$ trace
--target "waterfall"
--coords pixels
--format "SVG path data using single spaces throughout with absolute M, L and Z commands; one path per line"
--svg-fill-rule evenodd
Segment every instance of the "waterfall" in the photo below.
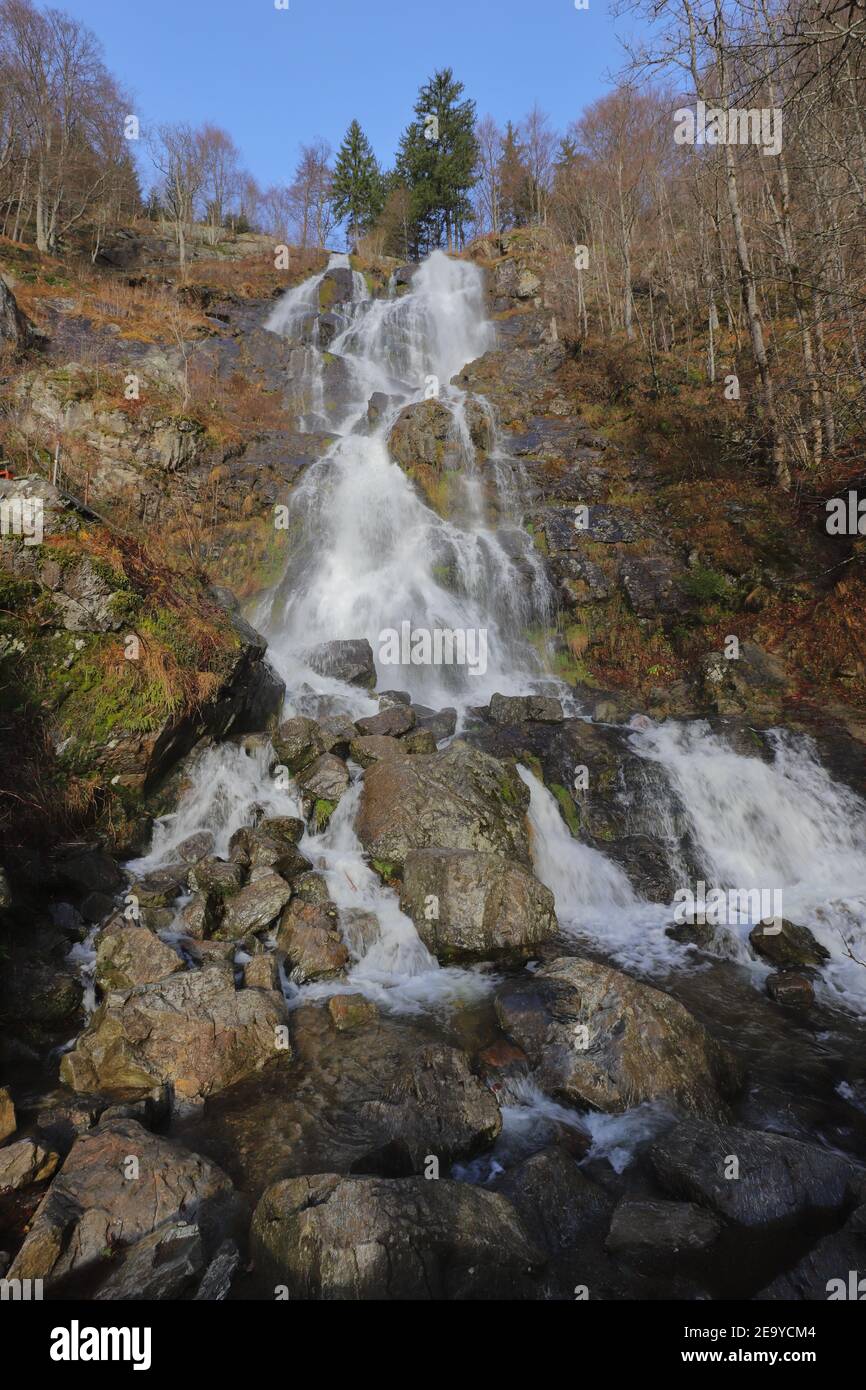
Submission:
M 350 271 L 349 257 L 332 255 L 328 269 L 283 295 L 265 326 L 289 340 L 299 393 L 299 428 L 327 429 L 336 437 L 288 500 L 290 519 L 285 576 L 252 616 L 269 640 L 269 657 L 287 682 L 286 713 L 340 710 L 355 718 L 377 711 L 375 696 L 310 670 L 305 653 L 318 642 L 366 637 L 375 652 L 379 688 L 408 688 L 416 702 L 457 707 L 460 717 L 496 692 L 521 694 L 555 685 L 569 714 L 578 712 L 568 688 L 551 679 L 530 640 L 533 629 L 549 628 L 555 603 L 539 556 L 522 527 L 522 470 L 508 455 L 489 404 L 451 384 L 465 364 L 492 348 L 495 330 L 485 319 L 482 276 L 476 266 L 435 252 L 416 272 L 407 293 L 374 299 L 359 273 L 350 274 L 351 295 L 329 310 L 337 324 L 327 354 L 319 348 L 319 291 L 328 271 Z M 866 806 L 823 769 L 808 741 L 780 732 L 772 736 L 772 760 L 736 753 L 703 722 L 652 724 L 632 732 L 631 745 L 647 765 L 646 796 L 635 809 L 643 831 L 666 847 L 674 880 L 687 888 L 688 862 L 697 863 L 709 887 L 782 890 L 785 917 L 809 928 L 831 954 L 818 986 L 828 998 L 863 1012 L 866 994 Z M 361 784 L 354 768 L 354 782 L 323 834 L 305 836 L 301 848 L 325 879 L 345 922 L 355 916 L 373 928 L 347 937 L 353 960 L 345 981 L 303 987 L 297 998 L 358 989 L 394 1009 L 411 1012 L 484 995 L 496 978 L 481 970 L 440 969 L 397 902 L 366 863 L 353 825 Z M 529 822 L 535 873 L 554 893 L 561 930 L 630 971 L 663 978 L 673 970 L 703 968 L 693 949 L 668 937 L 673 905 L 645 903 L 610 857 L 572 837 L 554 797 L 530 771 L 520 769 L 530 792 Z M 133 868 L 140 872 L 171 860 L 180 841 L 202 827 L 215 833 L 217 854 L 225 854 L 231 834 L 263 808 L 266 814 L 300 814 L 296 796 L 277 789 L 270 775 L 273 750 L 224 744 L 194 755 L 188 788 L 175 813 L 157 824 L 150 853 Z M 389 454 L 388 437 L 402 409 L 434 398 L 449 416 L 446 446 L 454 462 L 452 509 L 442 516 Z M 379 636 L 403 626 L 486 632 L 488 661 L 484 671 L 444 665 L 390 665 L 382 659 Z M 747 940 L 756 919 L 745 913 L 728 928 L 725 953 L 752 971 L 757 987 L 768 974 Z M 472 422 L 482 420 L 489 447 L 478 454 Z M 382 393 L 372 424 L 366 407 L 374 391 Z M 336 369 L 341 389 L 332 400 L 327 375 Z M 689 856 L 683 853 L 683 826 L 688 832 Z
M 494 337 L 484 315 L 482 275 L 476 267 L 436 252 L 418 269 L 409 292 L 400 298 L 370 299 L 363 284 L 339 310 L 345 326 L 330 343 L 329 356 L 344 365 L 349 399 L 333 407 L 329 427 L 339 435 L 335 443 L 309 470 L 291 498 L 291 551 L 284 580 L 255 616 L 270 642 L 270 657 L 293 691 L 306 683 L 321 687 L 304 662 L 304 651 L 316 643 L 339 638 L 367 638 L 376 656 L 380 688 L 410 688 L 415 699 L 431 705 L 465 708 L 487 702 L 493 693 L 525 693 L 545 674 L 529 638 L 531 629 L 548 625 L 553 608 L 552 595 L 536 550 L 523 530 L 517 497 L 499 496 L 496 511 L 510 520 L 509 545 L 485 517 L 484 484 L 495 489 L 499 469 L 480 477 L 466 414 L 467 395 L 449 383 L 466 362 L 489 350 Z M 446 471 L 458 514 L 448 518 L 439 515 L 389 454 L 387 438 L 402 408 L 432 397 L 451 417 L 448 442 L 460 467 Z M 487 669 L 473 672 L 460 665 L 389 666 L 380 659 L 380 634 L 400 630 L 404 622 L 415 628 L 486 634 Z M 323 276 L 291 291 L 269 317 L 269 327 L 291 337 L 305 319 Z M 367 421 L 368 399 L 379 390 L 389 400 L 374 428 Z M 355 715 L 369 712 L 362 696 L 342 690 Z M 479 412 L 491 423 L 489 406 L 477 401 Z M 334 257 L 330 268 L 346 268 L 343 259 Z

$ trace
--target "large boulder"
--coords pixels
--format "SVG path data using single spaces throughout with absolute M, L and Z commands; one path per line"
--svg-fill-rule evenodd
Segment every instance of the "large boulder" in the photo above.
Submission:
M 442 961 L 528 954 L 557 931 L 553 893 L 522 866 L 501 855 L 467 850 L 424 849 L 410 851 L 405 858 L 401 903 L 428 949 Z
M 148 1132 L 133 1119 L 110 1120 L 76 1140 L 63 1166 L 37 1210 L 27 1237 L 9 1271 L 8 1278 L 43 1279 L 49 1288 L 70 1274 L 107 1268 L 112 1253 L 183 1217 L 194 1217 L 231 1193 L 231 1182 L 216 1165 Z
M 121 915 L 112 920 L 100 934 L 97 948 L 96 980 L 104 990 L 121 990 L 158 981 L 182 969 L 183 964 L 179 955 L 148 928 L 128 922 Z
M 789 1270 L 779 1275 L 755 1297 L 757 1301 L 866 1301 L 866 1206 L 860 1206 L 841 1229 L 824 1237 Z
M 632 1262 L 653 1267 L 659 1260 L 697 1254 L 714 1244 L 721 1232 L 721 1224 L 715 1216 L 693 1203 L 652 1200 L 624 1200 L 615 1209 L 606 1243 L 609 1252 Z
M 371 644 L 365 639 L 343 639 L 322 643 L 305 652 L 305 660 L 312 670 L 321 675 L 370 689 L 374 688 L 376 681 L 375 663 Z
M 862 1200 L 866 1190 L 866 1169 L 831 1151 L 778 1134 L 691 1120 L 680 1124 L 655 1143 L 650 1151 L 650 1163 L 661 1186 L 675 1198 L 697 1203 L 740 1225 L 751 1227 L 777 1221 L 799 1219 L 809 1211 L 838 1209 Z
M 738 1072 L 730 1055 L 683 1006 L 670 996 L 596 961 L 561 957 L 528 978 L 506 986 L 495 1002 L 501 1026 L 527 1053 L 545 1090 L 574 1104 L 617 1113 L 648 1101 L 658 1101 L 713 1120 L 728 1117 L 724 1098 L 735 1090 Z
M 288 975 L 293 982 L 301 984 L 318 979 L 331 978 L 343 972 L 349 960 L 349 952 L 340 934 L 338 913 L 334 903 L 313 903 L 295 896 L 281 915 L 277 939 L 277 949 L 285 955 Z
M 377 1156 L 384 1154 L 386 1161 L 402 1164 L 405 1175 L 422 1170 L 429 1156 L 437 1158 L 444 1165 L 458 1157 L 467 1158 L 490 1147 L 501 1132 L 502 1119 L 494 1094 L 471 1072 L 465 1054 L 453 1048 L 431 1042 L 398 1069 L 379 1097 L 362 1102 L 358 1108 L 358 1123 L 379 1142 L 355 1163 L 354 1171 L 375 1172 Z
M 27 1138 L 18 1141 L 0 1149 L 0 1195 L 44 1181 L 52 1176 L 58 1165 L 59 1159 L 57 1154 L 47 1149 L 35 1140 Z
M 61 1061 L 61 1079 L 75 1090 L 120 1093 L 147 1090 L 170 1084 L 177 1096 L 188 1100 L 213 1094 L 262 1069 L 279 1055 L 275 1029 L 285 1023 L 285 1005 L 278 994 L 252 989 L 236 990 L 231 973 L 216 965 L 179 974 L 158 983 L 108 995 L 75 1046 Z
M 365 776 L 356 827 L 360 839 L 373 859 L 399 869 L 410 850 L 428 848 L 465 849 L 502 854 L 529 866 L 529 846 L 525 815 L 529 802 L 529 792 L 512 765 L 503 764 L 463 742 L 455 741 L 447 750 L 433 754 L 383 760 L 373 765 Z
M 0 1144 L 16 1132 L 17 1122 L 14 1104 L 8 1087 L 1 1087 L 0 1092 Z
M 275 922 L 284 906 L 289 902 L 292 890 L 289 884 L 277 872 L 265 871 L 262 876 L 248 884 L 226 902 L 220 924 L 214 936 L 222 940 L 238 940 L 249 934 L 265 929 Z
M 452 428 L 452 417 L 447 408 L 435 398 L 406 406 L 400 413 L 392 428 L 389 438 L 389 446 L 392 457 L 405 470 L 410 472 L 420 464 L 438 470 L 443 468 L 447 441 Z
M 256 1210 L 250 1234 L 257 1273 L 264 1283 L 286 1287 L 291 1298 L 321 1300 L 451 1300 L 531 1296 L 533 1275 L 544 1264 L 544 1257 L 531 1242 L 512 1206 L 504 1197 L 466 1184 L 415 1177 L 393 1180 L 350 1178 L 327 1174 L 288 1179 L 267 1189 Z

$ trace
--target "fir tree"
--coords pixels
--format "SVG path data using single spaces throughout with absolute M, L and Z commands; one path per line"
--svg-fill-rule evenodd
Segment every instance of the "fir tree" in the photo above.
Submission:
M 449 248 L 464 244 L 466 224 L 472 219 L 472 207 L 469 195 L 477 180 L 476 170 L 478 147 L 475 132 L 475 102 L 461 99 L 464 85 L 456 80 L 450 68 L 438 72 L 421 88 L 414 108 L 415 117 L 402 136 L 396 170 L 409 189 L 412 197 L 413 250 L 419 255 L 445 243 Z
M 334 212 L 339 220 L 348 219 L 348 238 L 350 242 L 360 234 L 367 231 L 381 211 L 383 200 L 383 181 L 372 147 L 357 120 L 352 120 L 338 152 L 332 183 Z

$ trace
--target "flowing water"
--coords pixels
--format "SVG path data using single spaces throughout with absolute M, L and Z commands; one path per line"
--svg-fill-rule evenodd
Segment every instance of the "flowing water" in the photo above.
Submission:
M 290 499 L 288 560 L 284 579 L 251 616 L 269 640 L 269 658 L 287 682 L 286 712 L 372 714 L 379 707 L 366 691 L 313 673 L 305 656 L 312 645 L 334 639 L 368 639 L 376 656 L 379 689 L 409 687 L 413 700 L 433 707 L 454 706 L 461 720 L 493 695 L 554 689 L 572 716 L 581 716 L 570 691 L 552 679 L 534 634 L 550 626 L 555 604 L 538 553 L 523 529 L 520 472 L 494 438 L 482 478 L 470 433 L 473 418 L 496 428 L 489 405 L 450 384 L 463 365 L 492 347 L 495 332 L 485 319 L 482 279 L 476 267 L 436 252 L 418 269 L 408 293 L 373 299 L 361 275 L 352 275 L 352 301 L 336 306 L 337 330 L 325 355 L 318 346 L 319 275 L 283 296 L 266 325 L 295 341 L 304 339 L 301 428 L 331 431 L 336 441 L 308 472 Z M 780 732 L 772 737 L 772 761 L 735 752 L 704 723 L 647 723 L 630 735 L 634 751 L 661 774 L 668 793 L 640 808 L 668 850 L 678 882 L 684 870 L 674 824 L 684 824 L 708 887 L 782 890 L 785 917 L 809 926 L 831 955 L 819 986 L 822 1006 L 859 1015 L 866 1006 L 866 805 L 825 771 L 808 742 Z M 758 1065 L 777 1040 L 767 1038 L 767 1007 L 759 992 L 767 973 L 747 942 L 756 918 L 741 913 L 719 934 L 716 958 L 670 940 L 671 905 L 646 903 L 612 859 L 572 837 L 550 792 L 527 769 L 520 769 L 531 795 L 529 820 L 536 873 L 554 892 L 561 929 L 594 953 L 662 983 L 676 982 L 717 1029 L 730 1032 L 734 1009 L 739 1041 Z M 427 951 L 392 893 L 366 863 L 354 827 L 361 773 L 354 768 L 354 782 L 323 835 L 308 835 L 300 847 L 323 874 L 342 914 L 365 913 L 376 929 L 350 941 L 353 962 L 346 982 L 286 989 L 291 1003 L 343 990 L 362 991 L 388 1009 L 416 1014 L 473 1002 L 489 991 L 496 978 L 483 970 L 442 969 Z M 199 752 L 190 768 L 190 788 L 175 814 L 160 823 L 142 870 L 170 861 L 177 843 L 198 829 L 211 828 L 223 854 L 233 831 L 263 807 L 266 814 L 299 814 L 295 794 L 275 788 L 268 753 L 226 744 Z M 436 513 L 389 454 L 387 437 L 401 409 L 432 396 L 448 411 L 453 505 L 447 520 Z M 394 666 L 382 661 L 380 635 L 406 624 L 486 633 L 486 670 L 424 665 Z M 528 1084 L 506 1100 L 504 1145 L 511 1153 L 538 1142 L 562 1109 Z M 629 1119 L 595 1117 L 592 1145 L 620 1161 L 632 1140 L 654 1132 L 659 1117 L 643 1111 Z M 842 1106 L 864 1102 L 860 1081 L 844 1066 L 833 1081 Z M 841 1022 L 803 1042 L 803 1063 L 849 1026 Z M 762 1101 L 765 1111 L 780 1112 L 782 1085 L 771 1082 Z M 382 392 L 381 412 L 371 425 L 366 407 L 372 393 Z M 342 390 L 331 400 L 328 375 L 338 363 Z M 823 1056 L 816 1091 L 829 1084 Z M 347 269 L 346 257 L 333 257 L 329 269 Z M 732 1004 L 730 970 L 738 981 Z

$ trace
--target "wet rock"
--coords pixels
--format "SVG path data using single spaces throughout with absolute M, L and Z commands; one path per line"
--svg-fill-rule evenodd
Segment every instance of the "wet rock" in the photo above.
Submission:
M 557 931 L 553 894 L 526 869 L 503 856 L 463 850 L 422 849 L 410 851 L 405 858 L 401 907 L 412 919 L 424 944 L 441 961 L 527 955 Z
M 195 1296 L 195 1301 L 221 1301 L 227 1298 L 235 1273 L 240 1262 L 240 1252 L 234 1240 L 228 1239 L 223 1241 L 207 1268 Z
M 350 744 L 350 756 L 364 769 L 377 762 L 388 759 L 409 757 L 411 751 L 406 745 L 404 740 L 380 735 L 357 737 Z M 435 744 L 432 751 L 435 751 Z
M 15 1108 L 9 1088 L 4 1086 L 0 1090 L 0 1144 L 4 1143 L 9 1137 L 15 1133 L 17 1126 Z
M 52 1177 L 60 1161 L 58 1154 L 47 1149 L 33 1139 L 23 1139 L 0 1148 L 0 1194 L 19 1190 Z
M 202 831 L 187 837 L 177 848 L 177 854 L 184 863 L 194 863 L 213 854 L 215 841 L 212 833 L 208 831 Z
M 81 904 L 81 915 L 85 922 L 91 924 L 96 924 L 104 920 L 115 909 L 115 899 L 106 894 L 98 893 L 91 893 L 84 898 Z
M 496 1184 L 496 1189 L 512 1202 L 534 1242 L 551 1253 L 582 1247 L 587 1237 L 600 1237 L 609 1225 L 612 1199 L 585 1175 L 574 1161 L 560 1147 L 552 1146 L 533 1155 L 508 1171 Z
M 281 915 L 277 939 L 277 949 L 285 954 L 287 974 L 293 982 L 301 984 L 317 979 L 333 978 L 343 971 L 349 959 L 349 952 L 341 937 L 337 908 L 331 903 L 325 905 L 309 903 L 295 897 Z
M 410 472 L 420 464 L 439 471 L 443 467 L 447 441 L 452 429 L 452 417 L 447 408 L 436 399 L 429 399 L 406 406 L 400 413 L 392 428 L 388 443 L 392 457 L 405 471 Z
M 864 1301 L 866 1297 L 866 1207 L 860 1206 L 841 1229 L 824 1237 L 788 1271 L 779 1275 L 763 1290 L 755 1296 L 757 1301 Z
M 340 1031 L 349 1031 L 362 1025 L 375 1021 L 379 1014 L 377 1006 L 361 994 L 342 994 L 333 996 L 328 1002 L 328 1010 L 335 1027 Z
M 514 769 L 459 741 L 440 753 L 379 761 L 365 775 L 356 828 L 364 847 L 376 861 L 400 867 L 410 849 L 449 848 L 501 853 L 528 865 L 529 857 L 525 816 L 530 794 Z
M 349 773 L 345 763 L 333 754 L 323 754 L 297 774 L 296 779 L 303 795 L 304 808 L 314 823 L 314 829 L 318 832 L 325 828 L 335 808 L 349 787 L 350 781 Z
M 269 953 L 263 953 L 252 958 L 243 966 L 244 988 L 256 988 L 275 991 L 280 991 L 280 979 L 278 962 L 275 956 Z
M 296 899 L 308 903 L 324 906 L 333 906 L 326 878 L 318 872 L 310 871 L 298 877 L 293 884 L 293 893 Z
M 710 1118 L 726 1117 L 727 1109 L 723 1097 L 734 1091 L 738 1073 L 732 1058 L 676 1000 L 611 968 L 589 960 L 561 958 L 542 968 L 529 980 L 507 985 L 495 1002 L 502 1028 L 526 1051 L 545 1090 L 572 1103 L 617 1113 L 646 1101 L 658 1101 Z
M 219 924 L 220 909 L 211 897 L 198 892 L 183 909 L 181 913 L 182 929 L 187 936 L 199 940 L 205 940 Z
M 319 732 L 325 752 L 333 753 L 340 757 L 344 758 L 348 756 L 351 743 L 356 737 L 355 725 L 349 717 L 337 714 L 319 720 Z
M 502 1196 L 464 1184 L 413 1177 L 389 1181 L 326 1174 L 285 1180 L 268 1189 L 255 1211 L 251 1233 L 253 1254 L 258 1274 L 265 1283 L 287 1286 L 290 1297 L 333 1300 L 493 1298 L 529 1294 L 533 1276 L 545 1259 L 531 1243 L 513 1207 Z
M 437 740 L 432 729 L 415 729 L 398 740 L 406 754 L 430 754 L 437 752 Z
M 749 939 L 756 953 L 774 965 L 785 968 L 821 967 L 830 957 L 829 951 L 819 943 L 809 929 L 786 920 L 771 925 L 760 923 L 751 930 Z
M 71 1273 L 98 1270 L 106 1260 L 107 1252 L 134 1243 L 171 1222 L 199 1213 L 205 1206 L 229 1194 L 232 1186 L 224 1173 L 212 1163 L 144 1130 L 136 1121 L 115 1120 L 79 1137 L 36 1213 L 29 1233 L 10 1270 L 10 1278 L 42 1278 L 49 1288 Z M 138 1180 L 130 1180 L 130 1158 L 138 1162 Z
M 304 822 L 296 817 L 280 816 L 276 817 L 267 817 L 262 820 L 257 828 L 265 835 L 284 841 L 292 845 L 297 845 L 304 836 L 306 828 Z
M 490 701 L 489 716 L 493 722 L 506 725 L 529 721 L 557 723 L 563 721 L 564 717 L 561 703 L 557 698 L 546 696 L 506 696 L 499 694 L 494 694 Z
M 433 1043 L 422 1048 L 415 1057 L 405 1061 L 379 1097 L 365 1101 L 358 1108 L 358 1123 L 377 1140 L 373 1152 L 397 1143 L 407 1158 L 403 1175 L 423 1170 L 429 1157 L 436 1157 L 443 1166 L 458 1158 L 467 1158 L 490 1147 L 503 1128 L 499 1107 L 491 1091 L 470 1070 L 466 1056 L 455 1048 Z M 369 1154 L 359 1157 L 352 1166 L 355 1172 L 377 1172 Z
M 376 673 L 372 648 L 366 639 L 350 639 L 326 642 L 310 649 L 305 654 L 305 659 L 312 670 L 323 676 L 328 677 L 372 690 L 376 683 Z
M 244 866 L 236 862 L 229 862 L 216 858 L 204 858 L 192 866 L 188 875 L 188 886 L 195 893 L 202 893 L 213 902 L 225 902 L 239 893 L 244 881 Z
M 437 712 L 421 706 L 412 706 L 416 714 L 416 730 L 429 730 L 437 741 L 451 737 L 455 733 L 457 722 L 457 710 L 449 707 Z
M 295 844 L 284 837 L 268 833 L 261 826 L 255 829 L 245 827 L 235 832 L 230 841 L 229 852 L 233 861 L 254 870 L 263 867 L 270 868 L 288 880 L 309 869 L 311 865 Z M 304 831 L 304 822 L 298 822 Z
M 415 712 L 410 706 L 395 704 L 382 710 L 379 714 L 358 720 L 355 726 L 361 737 L 374 736 L 383 736 L 397 738 L 408 733 L 414 728 L 416 720 Z
M 247 935 L 267 928 L 274 923 L 291 896 L 292 888 L 278 873 L 268 870 L 263 875 L 239 891 L 226 904 L 215 938 L 221 940 L 238 940 Z
M 319 285 L 319 303 L 323 312 L 330 310 L 332 306 L 350 303 L 353 297 L 353 275 L 350 269 L 342 267 L 337 267 L 326 271 Z
M 766 988 L 768 996 L 776 1002 L 789 1007 L 808 1010 L 815 1002 L 815 991 L 812 982 L 807 976 L 793 971 L 783 971 L 771 974 L 766 980 Z
M 203 861 L 203 867 L 196 865 L 192 872 L 186 864 L 171 865 L 152 871 L 140 879 L 134 880 L 130 886 L 130 890 L 138 899 L 140 905 L 146 908 L 160 908 L 169 906 L 187 887 L 191 873 L 206 872 L 207 863 L 220 861 Z M 198 879 L 189 885 L 196 891 Z
M 690 1120 L 681 1123 L 655 1143 L 650 1150 L 650 1163 L 662 1188 L 676 1198 L 697 1203 L 724 1218 L 749 1227 L 784 1220 L 794 1220 L 810 1210 L 838 1209 L 854 1201 L 866 1177 L 866 1171 L 848 1160 L 825 1149 L 777 1134 Z
M 210 1095 L 261 1069 L 278 1056 L 275 1029 L 285 1023 L 283 999 L 257 990 L 235 990 L 232 975 L 214 964 L 195 971 L 177 974 L 162 982 L 108 995 L 74 1048 L 61 1061 L 61 1079 L 76 1091 L 130 1092 L 170 1084 L 178 1097 L 186 1099 Z
M 282 723 L 273 739 L 274 747 L 281 764 L 287 767 L 290 773 L 295 774 L 319 757 L 325 750 L 318 726 L 314 720 L 299 715 Z
M 147 928 L 127 922 L 119 916 L 101 932 L 97 946 L 96 979 L 103 990 L 121 990 L 158 981 L 182 969 L 182 961 L 175 951 Z
M 97 1301 L 157 1301 L 182 1298 L 201 1277 L 205 1259 L 201 1233 L 197 1225 L 184 1222 L 174 1222 L 149 1234 L 122 1253 L 118 1267 L 113 1269 L 94 1296 Z
M 659 1259 L 698 1253 L 710 1247 L 717 1239 L 721 1230 L 720 1222 L 711 1214 L 693 1203 L 626 1199 L 615 1209 L 605 1247 L 612 1254 L 638 1264 L 646 1263 L 651 1269 Z

